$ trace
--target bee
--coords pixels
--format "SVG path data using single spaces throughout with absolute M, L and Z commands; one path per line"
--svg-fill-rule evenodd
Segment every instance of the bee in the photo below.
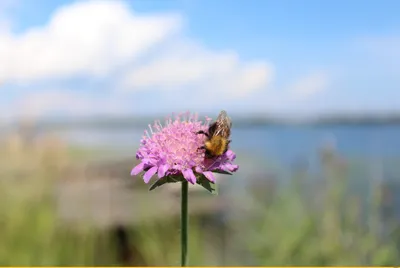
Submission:
M 205 158 L 211 158 L 219 156 L 225 153 L 228 149 L 228 145 L 230 144 L 231 140 L 229 140 L 232 124 L 231 120 L 228 116 L 226 111 L 222 110 L 219 114 L 215 122 L 210 125 L 208 129 L 208 133 L 202 131 L 198 131 L 197 134 L 204 134 L 207 138 L 203 146 L 199 148 L 205 150 Z

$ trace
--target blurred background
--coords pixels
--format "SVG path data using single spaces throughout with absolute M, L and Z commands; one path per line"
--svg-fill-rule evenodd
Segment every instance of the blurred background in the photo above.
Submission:
M 267 265 L 284 266 L 365 265 L 385 266 L 400 264 L 400 138 L 400 22 L 398 1 L 290 0 L 241 1 L 185 0 L 80 1 L 62 0 L 1 0 L 0 8 L 0 265 L 22 266 L 179 265 L 180 250 L 179 203 L 179 185 L 169 185 L 151 192 L 141 178 L 130 176 L 139 142 L 147 125 L 175 113 L 190 111 L 215 119 L 221 109 L 227 110 L 233 121 L 231 149 L 235 151 L 240 169 L 234 176 L 218 176 L 219 196 L 213 196 L 198 186 L 190 188 L 190 250 L 189 264 L 194 265 Z

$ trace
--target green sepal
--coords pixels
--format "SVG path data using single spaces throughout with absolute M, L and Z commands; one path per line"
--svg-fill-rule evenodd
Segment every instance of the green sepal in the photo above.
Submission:
M 201 174 L 196 176 L 197 178 L 197 183 L 209 192 L 214 195 L 218 195 L 217 185 L 214 183 L 208 180 L 205 176 L 206 175 Z
M 153 183 L 149 189 L 149 191 L 151 191 L 167 183 L 173 183 L 180 182 L 184 179 L 180 176 L 168 176 L 157 180 L 154 184 Z
M 233 175 L 233 174 L 227 171 L 221 170 L 214 170 L 211 172 L 216 173 L 227 175 Z

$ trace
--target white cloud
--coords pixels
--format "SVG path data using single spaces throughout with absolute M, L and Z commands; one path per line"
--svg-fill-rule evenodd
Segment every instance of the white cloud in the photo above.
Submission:
M 315 72 L 303 77 L 296 81 L 288 87 L 288 92 L 293 98 L 298 99 L 305 99 L 313 96 L 327 89 L 330 81 L 329 77 L 326 73 L 320 72 Z
M 53 90 L 51 91 L 47 91 L 37 92 L 26 95 L 15 103 L 14 102 L 14 107 L 18 107 L 17 111 L 19 116 L 27 117 L 26 116 L 35 118 L 49 112 L 56 112 L 64 110 L 67 107 L 74 108 L 70 110 L 75 114 L 79 114 L 85 111 L 88 107 L 83 99 L 78 98 L 77 96 L 65 90 Z
M 78 1 L 55 10 L 47 24 L 39 27 L 32 27 L 21 33 L 15 34 L 9 31 L 0 31 L 0 83 L 11 85 L 28 84 L 32 92 L 24 95 L 9 107 L 15 115 L 38 117 L 56 112 L 66 112 L 76 116 L 98 113 L 121 113 L 128 110 L 130 105 L 127 100 L 134 101 L 134 94 L 126 98 L 121 95 L 133 92 L 151 90 L 172 90 L 185 91 L 180 94 L 182 101 L 188 96 L 196 96 L 196 102 L 202 105 L 208 92 L 221 99 L 249 97 L 254 92 L 267 89 L 274 76 L 274 67 L 264 60 L 244 61 L 235 51 L 227 50 L 217 51 L 209 49 L 191 39 L 186 38 L 182 30 L 184 21 L 180 15 L 168 13 L 148 15 L 132 12 L 126 3 L 116 0 L 93 0 L 89 1 Z M 71 88 L 68 82 L 75 78 L 93 78 L 106 79 L 107 83 L 111 83 L 111 89 L 108 96 L 96 96 L 94 92 L 91 96 L 62 88 Z M 51 86 L 59 89 L 51 90 L 35 90 L 40 84 L 48 88 L 46 82 L 51 82 Z M 179 100 L 175 108 L 179 110 Z
M 196 45 L 189 42 L 176 42 L 170 47 L 153 56 L 152 60 L 144 65 L 134 68 L 126 73 L 123 82 L 123 87 L 127 90 L 142 90 L 148 88 L 157 88 L 166 90 L 195 89 L 206 91 L 225 93 L 226 96 L 239 97 L 261 89 L 265 89 L 270 82 L 273 76 L 273 67 L 268 63 L 261 61 L 245 63 L 241 62 L 237 54 L 231 51 L 217 52 L 211 51 Z
M 0 62 L 5 63 L 0 66 L 0 81 L 32 82 L 36 80 L 92 76 L 111 75 L 122 72 L 126 75 L 117 83 L 126 89 L 139 90 L 151 87 L 159 89 L 183 89 L 187 87 L 227 92 L 231 96 L 241 96 L 250 92 L 266 88 L 272 77 L 272 66 L 265 62 L 242 62 L 234 51 L 212 51 L 192 42 L 185 40 L 182 33 L 178 31 L 182 26 L 181 16 L 164 14 L 150 15 L 139 15 L 130 11 L 128 6 L 119 1 L 98 0 L 77 2 L 59 9 L 55 12 L 47 25 L 37 28 L 32 28 L 19 35 L 0 33 Z M 152 48 L 156 52 L 147 57 Z
M 78 2 L 58 9 L 51 18 L 50 22 L 45 27 L 32 28 L 19 35 L 15 35 L 4 33 L 0 35 L 0 80 L 25 82 L 40 79 L 68 78 L 74 76 L 97 75 L 104 75 L 112 71 L 117 67 L 135 59 L 178 29 L 180 20 L 178 16 L 173 15 L 139 16 L 130 12 L 128 8 L 123 2 L 101 0 Z
M 19 117 L 36 119 L 48 114 L 66 114 L 74 116 L 83 116 L 103 114 L 117 114 L 126 112 L 131 104 L 125 101 L 123 97 L 115 94 L 105 97 L 95 97 L 79 92 L 63 89 L 52 89 L 28 94 L 9 105 L 13 108 L 7 110 L 15 113 L 13 114 L 8 113 L 8 117 Z

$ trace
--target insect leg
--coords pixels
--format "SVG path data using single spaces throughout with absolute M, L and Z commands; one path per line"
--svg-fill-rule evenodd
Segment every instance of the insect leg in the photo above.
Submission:
M 205 136 L 209 137 L 208 133 L 207 133 L 202 130 L 199 131 L 195 133 L 198 134 L 204 134 Z

